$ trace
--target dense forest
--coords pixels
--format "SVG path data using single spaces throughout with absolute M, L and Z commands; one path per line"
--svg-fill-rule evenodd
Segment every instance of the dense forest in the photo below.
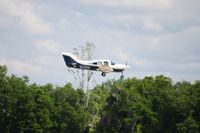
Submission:
M 81 89 L 73 88 L 73 86 L 69 83 L 63 86 L 56 86 L 51 84 L 41 85 L 29 82 L 29 78 L 26 76 L 20 77 L 13 75 L 7 75 L 7 66 L 0 66 L 0 133 L 30 133 L 35 132 L 48 133 L 82 133 L 86 132 L 95 133 L 172 133 L 200 133 L 200 80 L 193 83 L 185 81 L 174 83 L 171 78 L 161 75 L 153 77 L 145 77 L 144 79 L 130 78 L 122 80 L 110 80 L 101 84 L 90 90 L 89 104 L 85 104 L 86 98 L 86 93 Z

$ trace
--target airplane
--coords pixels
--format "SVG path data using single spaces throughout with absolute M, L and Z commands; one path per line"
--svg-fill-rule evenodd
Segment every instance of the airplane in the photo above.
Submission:
M 103 73 L 100 75 L 105 76 L 106 76 L 106 73 L 115 72 L 120 72 L 123 74 L 119 77 L 122 79 L 124 78 L 123 71 L 128 68 L 130 68 L 130 66 L 122 64 L 117 64 L 112 61 L 108 60 L 81 60 L 79 59 L 71 53 L 69 52 L 64 52 L 62 53 L 66 66 L 67 66 L 71 68 L 79 69 L 90 70 L 96 71 L 100 71 Z

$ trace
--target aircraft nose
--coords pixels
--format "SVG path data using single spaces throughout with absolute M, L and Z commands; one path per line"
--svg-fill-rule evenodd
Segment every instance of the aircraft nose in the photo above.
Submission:
M 128 65 L 123 65 L 124 70 L 125 69 L 130 68 L 130 66 Z

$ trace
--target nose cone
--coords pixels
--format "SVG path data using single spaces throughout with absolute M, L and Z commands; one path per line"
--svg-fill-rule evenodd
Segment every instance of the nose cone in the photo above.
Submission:
M 130 66 L 128 65 L 123 65 L 121 66 L 125 69 L 130 68 Z
M 129 68 L 130 68 L 130 66 L 122 64 L 115 64 L 115 65 L 111 67 L 114 69 L 123 70 Z

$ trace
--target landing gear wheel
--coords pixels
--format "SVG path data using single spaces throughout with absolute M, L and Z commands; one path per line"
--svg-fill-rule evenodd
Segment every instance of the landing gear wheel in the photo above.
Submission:
M 101 75 L 103 76 L 106 76 L 106 73 L 104 72 L 103 71 Z
M 121 75 L 120 78 L 121 80 L 124 79 L 124 75 Z

